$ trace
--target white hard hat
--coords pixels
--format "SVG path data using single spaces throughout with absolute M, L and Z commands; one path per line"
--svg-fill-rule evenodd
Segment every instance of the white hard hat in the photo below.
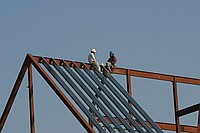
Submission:
M 91 52 L 96 53 L 96 50 L 95 49 L 91 49 Z

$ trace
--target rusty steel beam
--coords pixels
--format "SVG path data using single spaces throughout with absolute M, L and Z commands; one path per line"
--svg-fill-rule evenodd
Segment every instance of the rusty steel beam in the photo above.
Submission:
M 59 59 L 53 58 L 55 62 L 56 62 L 61 66 L 63 61 L 71 67 L 71 65 L 72 61 L 68 60 Z M 41 59 L 41 57 L 39 56 L 32 56 L 33 59 L 38 63 L 40 63 Z M 50 65 L 52 63 L 52 59 L 48 57 L 43 57 Z M 81 67 L 83 63 L 81 62 L 73 61 L 77 66 L 81 68 Z M 94 68 L 93 67 L 91 64 L 85 63 L 86 67 L 88 67 L 90 69 Z
M 156 122 L 156 123 L 162 130 L 175 131 L 176 131 L 176 124 L 168 123 L 160 122 Z M 193 126 L 184 125 L 180 125 L 180 132 L 185 132 L 196 133 L 197 129 L 197 127 Z
M 156 73 L 150 72 L 140 71 L 136 70 L 132 70 L 131 73 L 132 76 L 146 78 L 153 79 L 162 80 L 169 81 L 173 81 L 173 76 L 169 75 Z
M 30 123 L 31 133 L 35 133 L 35 125 L 34 110 L 34 100 L 33 89 L 33 85 L 32 70 L 32 66 L 33 65 L 29 64 L 28 69 L 28 79 L 29 87 L 28 85 L 29 89 L 29 99 L 30 113 Z
M 127 83 L 127 92 L 128 92 L 130 96 L 132 96 L 132 92 L 131 81 L 130 69 L 127 69 L 127 73 L 126 77 Z M 132 104 L 129 100 L 128 102 L 130 105 L 131 107 L 132 105 Z M 129 110 L 129 114 L 132 116 L 133 116 L 131 112 Z
M 29 62 L 27 59 L 27 55 L 24 61 L 18 76 L 15 83 L 9 98 L 7 102 L 6 106 L 1 117 L 0 122 L 0 133 L 1 133 L 7 118 L 13 104 L 17 94 L 22 81 L 26 72 Z
M 176 131 L 176 124 L 169 123 L 157 122 L 156 123 L 162 130 L 175 131 Z M 184 125 L 180 125 L 180 132 L 185 132 L 196 133 L 197 131 L 197 127 L 195 126 Z
M 181 83 L 191 84 L 196 85 L 200 85 L 200 79 L 192 78 L 178 76 L 172 75 L 162 74 L 158 73 L 150 72 L 135 70 L 131 70 L 131 76 L 139 77 L 144 78 L 154 79 L 159 80 L 170 81 L 174 81 L 174 78 L 176 78 L 176 82 Z M 126 69 L 124 68 L 116 68 L 114 72 L 116 74 L 126 75 Z
M 134 70 L 130 69 L 130 75 L 132 76 L 144 78 L 148 78 L 152 79 L 168 81 L 174 81 L 174 77 L 175 78 L 177 83 L 183 83 L 196 85 L 200 85 L 200 79 L 195 78 L 191 78 L 179 76 L 164 74 L 157 73 L 151 72 L 142 71 L 138 70 Z M 127 69 L 125 68 L 119 68 L 119 67 L 115 69 L 114 74 L 126 75 L 127 73 Z M 40 60 L 40 56 L 34 56 L 32 57 L 36 60 L 35 61 L 39 62 Z M 74 61 L 77 65 L 78 66 L 82 67 L 82 62 Z M 86 66 L 91 69 L 93 68 L 93 66 L 87 63 L 85 63 Z M 64 60 L 67 64 L 69 64 L 70 67 L 71 62 L 70 60 Z M 45 60 L 50 61 L 51 61 L 51 58 L 47 57 L 43 57 Z M 53 59 L 57 62 L 61 62 L 62 60 L 63 59 Z
M 175 131 L 176 131 L 176 124 L 169 123 L 159 122 L 155 122 L 162 130 Z M 180 125 L 180 131 L 183 132 L 197 133 L 197 127 L 195 126 L 184 125 Z M 117 119 L 119 118 L 115 117 L 116 121 L 120 124 L 122 123 Z M 110 123 L 111 123 L 107 117 L 105 115 L 104 118 Z M 128 122 L 129 122 L 125 117 L 124 119 Z M 145 122 L 148 124 L 149 124 L 147 121 Z M 143 126 L 141 124 L 138 125 Z M 100 122 L 99 119 L 98 121 Z
M 82 115 L 75 107 L 70 101 L 59 88 L 56 84 L 48 75 L 43 68 L 39 65 L 40 60 L 39 56 L 38 58 L 34 58 L 31 54 L 28 54 L 29 59 L 30 61 L 36 69 L 41 75 L 50 86 L 53 90 L 63 102 L 68 108 L 81 124 L 87 131 L 87 132 L 91 133 L 95 133 L 94 129 L 92 128 L 84 118 Z

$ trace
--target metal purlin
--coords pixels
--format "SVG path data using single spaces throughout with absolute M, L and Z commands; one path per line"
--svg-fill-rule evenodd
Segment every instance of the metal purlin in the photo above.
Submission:
M 149 133 L 153 133 L 152 129 L 144 122 L 146 121 L 142 121 L 144 120 L 139 116 L 137 112 L 131 108 L 130 104 L 128 104 L 128 102 L 122 97 L 121 96 L 119 92 L 118 94 L 118 92 L 114 90 L 114 86 L 111 85 L 106 78 L 107 77 L 105 77 L 97 70 L 95 70 L 95 74 L 97 74 L 100 79 L 107 85 L 105 86 L 109 86 L 108 87 L 115 95 L 122 103 L 125 107 L 129 109 L 129 110 L 133 115 L 143 126 Z
M 107 96 L 115 105 L 121 112 L 134 126 L 137 130 L 138 131 L 141 133 L 144 133 L 143 129 L 139 126 L 137 122 L 132 118 L 131 117 L 127 112 L 117 100 L 114 96 L 110 95 L 110 93 L 106 88 L 106 87 L 102 85 L 102 84 L 94 75 L 83 63 L 83 69 L 94 82 L 100 87 L 103 92 L 104 90 L 104 92 Z M 152 132 L 154 131 L 149 131 Z
M 105 73 L 105 76 L 110 79 L 110 80 L 120 91 L 129 101 L 130 99 L 130 101 L 134 106 L 141 114 L 150 124 L 157 132 L 161 132 L 162 133 L 162 131 L 155 123 L 148 115 L 139 105 L 124 89 L 116 80 L 111 74 L 107 73 Z M 129 109 L 133 110 L 134 109 L 129 107 Z
M 139 105 L 124 89 L 116 80 L 112 75 L 107 72 L 108 73 L 103 74 L 109 79 L 110 79 L 110 80 L 120 91 L 132 104 L 141 114 L 150 124 L 158 133 L 163 133 L 163 132 L 156 124 L 148 115 Z M 133 112 L 133 108 L 129 107 L 128 109 L 132 110 Z M 102 68 L 106 71 L 107 71 L 106 68 Z
M 98 89 L 96 89 L 96 87 L 94 85 L 86 76 L 76 65 L 76 64 L 73 63 L 73 67 L 74 69 L 82 78 L 97 95 L 98 93 L 98 96 L 104 103 L 113 113 L 121 122 L 124 127 L 130 132 L 136 132 L 133 129 L 124 119 L 116 110 Z M 116 125 L 114 124 L 116 121 L 110 113 L 106 111 L 107 112 L 104 112 L 104 108 L 106 108 L 98 101 L 97 103 L 95 100 L 95 102 L 99 108 L 103 111 L 105 115 L 109 118 L 112 123 L 112 124 Z M 86 87 L 78 77 L 77 75 L 73 75 L 74 79 L 76 79 L 78 83 L 83 87 L 81 88 L 86 88 Z M 67 64 L 63 62 L 63 66 L 70 74 L 71 72 L 69 71 L 72 71 Z M 90 94 L 90 90 L 88 94 L 90 96 L 91 94 L 94 98 L 95 97 L 91 92 Z M 116 128 L 118 129 L 117 125 Z M 118 123 L 117 124 L 118 126 Z
M 53 65 L 56 69 L 64 78 L 73 88 L 77 93 L 90 108 L 91 106 L 92 105 L 94 107 L 88 99 L 86 97 L 74 83 L 65 73 L 58 64 L 54 61 L 53 60 Z M 113 130 L 109 123 L 101 116 L 103 115 L 96 114 L 96 115 L 108 129 L 111 132 L 113 132 Z M 91 92 L 89 96 L 91 96 L 92 97 L 94 101 L 99 102 L 95 96 L 94 96 Z M 90 90 L 86 88 L 81 86 L 82 88 L 83 89 L 84 89 L 86 93 L 90 93 L 88 91 Z M 122 127 L 120 130 L 120 126 L 118 123 L 118 127 L 119 131 L 123 131 Z M 73 74 L 71 75 L 75 76 L 72 70 L 70 74 Z M 74 76 L 73 78 L 76 80 L 76 79 Z
M 93 116 L 89 111 L 83 104 L 70 89 L 65 83 L 59 76 L 44 59 L 43 57 L 42 59 L 42 63 L 45 67 L 52 75 L 64 89 L 70 96 L 81 109 L 91 121 L 92 121 L 99 131 L 99 132 L 103 132 L 101 133 L 105 132 L 105 131 L 99 123 Z M 100 116 L 100 114 L 95 108 L 92 104 L 89 104 L 92 111 L 96 114 Z M 113 129 L 111 132 L 115 132 Z M 111 128 L 107 128 L 110 130 L 111 130 Z M 109 127 L 108 125 L 107 127 Z
M 88 88 L 79 78 L 72 70 L 73 69 L 69 68 L 69 66 L 63 62 L 63 66 L 68 73 L 72 76 L 75 81 L 76 79 L 76 81 L 88 95 L 98 106 L 99 107 L 100 107 L 102 112 L 104 112 L 113 124 L 114 125 L 115 125 L 117 129 L 121 132 L 124 131 L 123 129 L 116 121 L 113 117 L 106 109 L 98 100 L 97 97 L 95 97 L 93 93 Z M 97 88 L 95 88 L 95 91 L 97 91 Z M 106 102 L 108 102 L 107 100 Z
M 106 77 L 105 77 L 97 70 L 95 70 L 95 74 L 97 74 L 99 78 L 103 80 L 103 81 L 108 87 L 115 95 L 123 104 L 133 115 L 143 126 L 148 132 L 153 132 L 153 131 L 145 122 L 140 116 L 130 105 L 124 98 L 122 98 L 119 92 L 114 90 L 115 87 L 109 83 L 109 82 Z M 128 100 L 131 100 L 129 101 L 133 102 L 133 98 L 131 98 L 131 97 L 126 91 L 126 95 L 125 93 L 122 93 L 126 96 L 129 95 Z M 154 123 L 150 118 L 149 116 L 148 118 L 146 113 L 145 118 L 148 122 L 150 121 L 152 125 L 152 121 Z M 157 128 L 156 129 L 156 131 L 160 133 L 162 133 L 161 128 L 160 130 Z M 143 109 L 139 108 L 138 106 L 137 110 L 141 112 L 141 110 Z M 121 85 L 120 91 L 124 91 L 122 90 L 123 88 Z M 110 75 L 112 74 L 108 74 L 108 70 L 106 73 L 105 71 L 105 74 Z M 118 84 L 114 82 L 115 84 L 116 86 L 116 84 L 119 85 L 119 82 Z M 136 103 L 135 101 L 134 105 Z M 144 111 L 142 112 L 143 114 L 144 112 Z M 154 127 L 154 128 L 157 127 L 157 126 Z M 139 106 L 138 103 L 137 105 Z M 138 109 L 142 109 L 140 110 Z M 144 117 L 144 114 L 143 115 Z

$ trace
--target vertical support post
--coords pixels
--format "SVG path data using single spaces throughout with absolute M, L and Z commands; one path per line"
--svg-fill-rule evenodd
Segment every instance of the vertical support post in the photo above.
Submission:
M 131 78 L 130 69 L 127 69 L 127 73 L 126 77 L 127 81 L 127 91 L 132 97 L 132 91 L 131 82 Z
M 28 69 L 28 76 L 29 90 L 29 99 L 30 113 L 30 121 L 31 133 L 35 133 L 35 126 L 34 111 L 34 102 L 33 89 L 33 85 L 32 70 L 32 66 L 33 65 L 29 64 Z
M 130 69 L 127 69 L 126 80 L 127 78 L 127 92 L 128 92 L 131 97 L 132 95 L 132 91 L 131 80 L 131 76 Z M 128 102 L 130 105 L 131 107 L 132 105 L 132 104 L 129 100 Z M 130 116 L 133 116 L 133 114 L 129 111 Z
M 198 121 L 197 129 L 197 133 L 200 133 L 200 106 L 199 108 Z
M 174 104 L 175 119 L 176 125 L 176 132 L 179 133 L 180 133 L 180 121 L 178 115 L 177 117 L 178 107 L 178 95 L 177 84 L 176 79 L 174 76 L 173 86 L 173 90 Z

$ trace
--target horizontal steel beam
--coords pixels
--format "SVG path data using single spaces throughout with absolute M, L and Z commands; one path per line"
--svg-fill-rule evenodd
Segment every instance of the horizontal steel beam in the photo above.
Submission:
M 129 68 L 130 72 L 130 76 L 132 76 L 144 78 L 154 79 L 158 80 L 171 81 L 176 81 L 178 83 L 183 83 L 187 84 L 200 85 L 200 79 L 195 78 L 191 78 L 179 76 L 164 74 L 151 72 L 136 70 L 130 69 Z M 115 69 L 114 74 L 127 75 L 127 71 L 128 69 L 124 68 L 119 68 L 119 67 Z M 40 63 L 41 57 L 39 56 L 33 56 L 33 57 L 36 61 Z M 63 59 L 54 59 L 57 63 L 61 65 Z M 81 67 L 82 66 L 82 62 L 75 61 L 73 62 L 77 64 L 77 66 Z M 51 58 L 47 57 L 42 57 L 48 62 L 49 60 L 49 64 L 51 62 Z M 90 69 L 93 69 L 93 66 L 87 63 L 84 64 Z M 68 60 L 64 60 L 69 66 L 71 66 L 71 62 L 73 61 Z
M 176 124 L 166 123 L 160 122 L 156 122 L 156 123 L 162 130 L 175 131 L 176 131 Z M 180 125 L 180 129 L 182 129 L 179 131 L 183 132 L 185 132 L 196 133 L 197 131 L 197 127 L 193 126 L 184 125 Z
M 159 122 L 155 122 L 162 130 L 175 131 L 176 131 L 176 124 L 170 123 Z M 181 131 L 181 132 L 185 132 L 196 133 L 197 131 L 197 127 L 195 126 L 184 125 L 180 125 Z M 121 124 L 117 117 L 115 117 L 116 121 L 120 123 L 118 124 Z M 109 119 L 105 116 L 104 116 L 106 120 L 110 123 Z M 125 117 L 124 119 L 127 121 L 128 121 Z M 145 122 L 148 124 L 149 124 L 147 121 Z M 141 123 L 140 126 L 142 126 Z

